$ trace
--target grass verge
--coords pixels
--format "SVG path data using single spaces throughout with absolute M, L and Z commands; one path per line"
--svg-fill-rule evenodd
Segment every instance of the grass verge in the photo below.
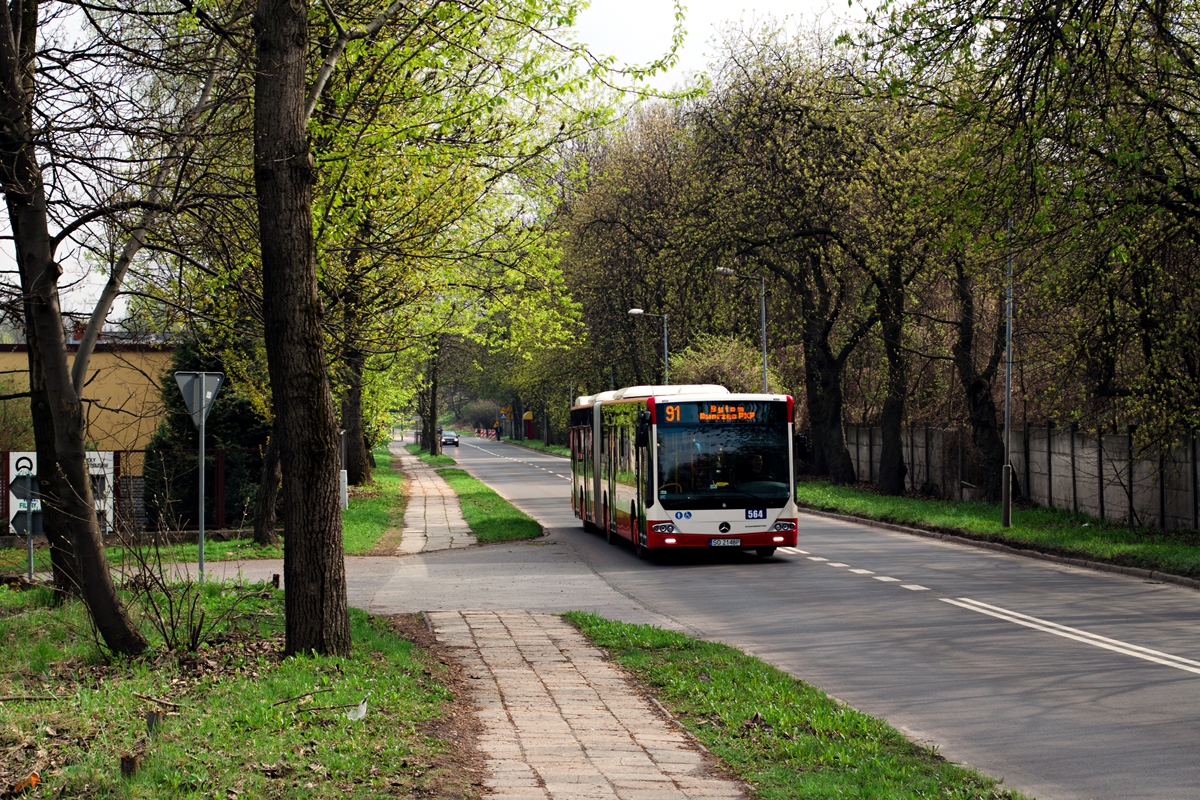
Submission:
M 444 468 L 436 471 L 456 493 L 460 502 L 463 517 L 480 543 L 490 543 L 537 538 L 544 534 L 541 525 L 513 506 L 485 484 L 477 480 L 461 469 Z
M 456 460 L 453 457 L 442 454 L 435 456 L 431 456 L 427 450 L 422 450 L 420 446 L 416 444 L 409 444 L 404 446 L 408 452 L 414 456 L 418 456 L 420 461 L 435 468 L 453 466 L 457 464 Z
M 362 487 L 351 487 L 349 508 L 343 512 L 343 533 L 345 553 L 349 555 L 358 555 L 372 552 L 380 541 L 389 531 L 394 532 L 402 527 L 407 497 L 401 490 L 402 474 L 392 466 L 392 457 L 386 446 L 380 446 L 373 450 L 377 467 L 372 472 L 372 484 Z
M 48 590 L 0 591 L 0 695 L 29 699 L 0 703 L 0 787 L 5 790 L 34 771 L 41 777 L 39 796 L 106 798 L 272 797 L 283 798 L 327 798 L 395 796 L 470 796 L 469 774 L 446 766 L 451 744 L 433 732 L 452 697 L 445 684 L 446 668 L 384 620 L 350 609 L 354 653 L 348 657 L 282 657 L 282 594 L 260 586 L 247 591 L 207 582 L 200 595 L 204 609 L 214 614 L 240 597 L 239 612 L 194 653 L 157 651 L 138 659 L 104 659 L 90 638 L 86 612 L 77 601 L 54 607 Z M 121 755 L 137 755 L 138 770 L 133 777 L 122 777 Z M 156 731 L 148 734 L 146 713 L 165 712 Z M 367 716 L 355 721 L 346 715 L 367 697 Z
M 558 445 L 548 445 L 538 440 L 525 440 L 519 441 L 504 439 L 503 443 L 517 446 L 558 456 L 570 458 L 570 452 L 569 448 Z
M 573 612 L 565 616 L 645 685 L 674 716 L 734 773 L 754 786 L 756 798 L 926 798 L 1017 800 L 1023 796 L 1002 787 L 997 780 L 943 760 L 933 749 L 912 743 L 886 723 L 841 704 L 823 692 L 755 658 L 727 646 L 703 641 L 649 626 L 613 622 L 587 613 Z
M 806 481 L 797 485 L 797 498 L 800 503 L 813 508 L 965 536 L 1070 557 L 1154 570 L 1194 578 L 1200 577 L 1200 531 L 1165 531 L 1154 528 L 1133 528 L 1060 509 L 1037 507 L 1013 509 L 1012 526 L 1006 530 L 1000 523 L 1000 506 L 991 503 L 949 501 L 911 497 L 890 497 L 852 487 L 834 486 L 824 481 Z

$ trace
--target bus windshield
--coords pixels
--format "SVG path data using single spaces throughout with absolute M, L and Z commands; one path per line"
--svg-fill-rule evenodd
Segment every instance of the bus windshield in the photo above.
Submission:
M 787 422 L 769 422 L 765 424 L 730 424 L 675 425 L 659 427 L 657 435 L 657 494 L 665 510 L 735 508 L 781 508 L 790 498 L 787 429 Z

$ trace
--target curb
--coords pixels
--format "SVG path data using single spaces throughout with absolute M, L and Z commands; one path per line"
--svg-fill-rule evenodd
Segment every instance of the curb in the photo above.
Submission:
M 926 530 L 872 519 L 819 510 L 808 507 L 799 507 L 802 513 L 928 538 L 1054 563 L 1177 585 L 1200 591 L 1200 580 L 1149 569 L 1123 566 L 1077 558 L 1066 557 L 974 538 L 965 535 Z

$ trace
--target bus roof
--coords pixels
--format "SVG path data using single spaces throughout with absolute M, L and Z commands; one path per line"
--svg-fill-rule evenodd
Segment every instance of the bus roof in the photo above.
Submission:
M 675 385 L 638 385 L 576 398 L 575 406 L 588 405 L 598 402 L 627 399 L 666 396 L 691 395 L 724 396 L 730 394 L 729 390 L 723 386 L 714 384 L 679 384 Z

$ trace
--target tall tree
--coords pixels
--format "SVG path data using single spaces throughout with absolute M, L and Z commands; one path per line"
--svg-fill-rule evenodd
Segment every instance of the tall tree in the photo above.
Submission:
M 54 454 L 38 465 L 46 503 L 51 509 L 49 523 L 55 530 L 64 520 L 70 531 L 70 542 L 75 560 L 73 576 L 105 643 L 116 653 L 137 654 L 148 644 L 127 613 L 117 594 L 105 556 L 85 455 L 83 404 L 68 369 L 58 284 L 61 267 L 56 263 L 47 212 L 47 198 L 32 117 L 37 88 L 33 77 L 39 12 L 36 0 L 14 4 L 11 14 L 0 14 L 0 149 L 0 178 L 7 202 L 23 296 L 27 338 L 30 351 L 35 433 L 39 438 L 39 450 Z M 51 431 L 46 429 L 45 410 L 49 409 Z M 52 451 L 46 441 L 52 433 Z

